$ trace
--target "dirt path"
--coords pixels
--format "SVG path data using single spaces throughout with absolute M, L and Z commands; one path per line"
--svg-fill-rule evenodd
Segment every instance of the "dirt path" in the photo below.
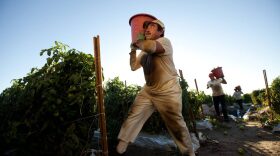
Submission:
M 280 134 L 272 133 L 272 130 L 264 129 L 259 122 L 254 121 L 240 122 L 234 122 L 232 119 L 229 123 L 217 122 L 216 127 L 211 130 L 206 129 L 202 130 L 198 130 L 198 132 L 202 132 L 207 139 L 203 142 L 200 141 L 200 146 L 198 150 L 197 149 L 198 156 L 280 156 Z M 175 144 L 165 144 L 171 141 L 172 142 L 171 138 L 167 139 L 162 139 L 163 135 L 153 135 L 143 134 L 136 139 L 135 143 L 128 146 L 127 152 L 122 155 L 125 156 L 179 156 L 179 154 Z M 110 156 L 120 156 L 114 152 L 116 151 L 111 151 Z
M 260 122 L 250 121 L 242 123 L 237 123 L 232 121 L 229 123 L 222 123 L 219 127 L 212 130 L 198 130 L 206 135 L 208 139 L 203 144 L 202 142 L 198 151 L 199 156 L 238 156 L 242 155 L 247 156 L 280 156 L 280 134 L 276 134 L 271 132 L 271 130 L 267 130 L 261 127 Z

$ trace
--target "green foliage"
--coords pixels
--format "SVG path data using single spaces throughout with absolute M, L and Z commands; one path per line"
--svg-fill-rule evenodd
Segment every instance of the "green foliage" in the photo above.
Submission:
M 130 107 L 133 102 L 136 95 L 141 88 L 138 86 L 133 85 L 127 86 L 117 77 L 105 83 L 105 99 L 106 119 L 108 132 L 108 136 L 110 144 L 115 144 L 120 128 L 123 122 L 127 116 L 128 111 Z
M 188 100 L 188 90 L 187 92 L 188 87 L 189 87 L 187 82 L 186 82 L 184 78 L 180 78 L 180 84 L 182 91 L 182 115 L 183 115 L 185 120 L 189 121 L 191 121 L 187 119 L 189 119 L 189 110 L 188 110 L 190 106 L 190 104 Z M 187 122 L 188 125 L 191 125 L 189 124 L 191 123 Z
M 195 92 L 197 91 L 191 90 L 189 91 L 188 92 L 188 97 L 187 95 L 188 103 L 189 107 L 191 107 L 192 112 L 194 116 L 194 119 L 198 117 L 199 117 L 200 105 L 202 104 L 199 98 L 198 97 L 199 95 Z
M 271 87 L 271 104 L 273 109 L 276 113 L 280 114 L 280 76 L 277 77 L 277 78 L 273 80 Z
M 90 128 L 97 128 L 97 125 L 91 125 L 93 117 L 96 113 L 95 92 L 94 61 L 91 55 L 82 53 L 74 49 L 68 49 L 68 46 L 56 41 L 54 46 L 48 49 L 43 49 L 39 55 L 48 55 L 46 64 L 40 69 L 32 68 L 30 73 L 26 76 L 20 79 L 14 80 L 13 85 L 2 92 L 0 96 L 0 120 L 1 124 L 0 131 L 1 135 L 0 138 L 1 154 L 9 150 L 13 151 L 12 155 L 80 155 L 83 149 L 87 147 L 89 138 Z
M 235 102 L 234 98 L 230 95 L 225 94 L 227 95 L 225 95 L 225 100 L 227 105 L 233 105 L 234 101 Z
M 188 87 L 188 83 L 186 82 L 184 78 L 180 78 L 180 84 L 182 91 L 182 114 L 188 127 L 189 127 L 191 131 L 194 131 L 195 126 L 193 123 L 196 118 L 196 117 L 200 116 L 197 114 L 199 114 L 200 106 L 202 103 L 199 103 L 202 101 L 199 101 L 197 97 L 197 93 L 194 91 L 187 91 Z M 200 98 L 203 99 L 203 97 Z
M 246 103 L 252 103 L 251 95 L 249 94 L 244 94 L 243 97 L 243 102 Z
M 202 104 L 206 104 L 211 105 L 212 103 L 212 96 L 210 95 L 206 95 L 205 92 L 202 91 L 198 93 L 200 94 L 197 95 L 197 99 L 198 103 Z
M 265 90 L 263 89 L 261 90 L 255 90 L 251 93 L 251 97 L 253 104 L 264 104 L 265 102 Z

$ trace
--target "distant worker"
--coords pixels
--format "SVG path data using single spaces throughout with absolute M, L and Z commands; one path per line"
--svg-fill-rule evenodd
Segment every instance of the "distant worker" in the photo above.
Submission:
M 134 141 L 141 130 L 144 124 L 154 111 L 158 111 L 164 121 L 169 133 L 173 139 L 182 154 L 187 154 L 190 156 L 195 156 L 189 131 L 182 115 L 182 91 L 178 79 L 178 75 L 173 60 L 173 52 L 171 43 L 168 39 L 164 37 L 165 25 L 159 20 L 154 20 L 150 22 L 146 21 L 143 26 L 145 31 L 144 35 L 146 40 L 139 40 L 132 44 L 130 55 L 130 65 L 133 72 L 141 67 L 143 68 L 146 83 L 136 97 L 133 104 L 132 104 L 127 118 L 122 125 L 121 129 L 118 136 L 119 142 L 116 149 L 119 154 L 121 154 L 125 152 L 129 143 L 134 142 Z M 137 57 L 136 53 L 136 49 L 140 49 L 141 51 Z
M 212 91 L 212 97 L 216 113 L 217 117 L 220 118 L 220 113 L 219 104 L 221 104 L 222 110 L 223 115 L 224 119 L 225 122 L 229 122 L 228 113 L 227 114 L 227 109 L 225 101 L 225 96 L 221 83 L 226 84 L 227 84 L 226 80 L 223 77 L 221 78 L 216 79 L 213 73 L 210 73 L 209 75 L 210 81 L 208 81 L 207 85 L 207 89 L 211 87 Z
M 234 91 L 235 91 L 233 95 L 233 97 L 238 105 L 239 105 L 240 110 L 243 111 L 243 102 L 242 97 L 243 91 L 242 93 L 241 88 L 242 87 L 239 86 L 235 87 Z

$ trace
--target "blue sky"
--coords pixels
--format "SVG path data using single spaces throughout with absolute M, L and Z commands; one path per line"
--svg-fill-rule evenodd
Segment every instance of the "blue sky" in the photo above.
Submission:
M 222 66 L 228 84 L 223 86 L 226 94 L 232 94 L 235 86 L 240 85 L 245 93 L 250 93 L 254 90 L 265 88 L 263 70 L 266 69 L 269 85 L 280 73 L 280 1 L 276 0 L 181 0 L 174 1 L 166 0 L 146 0 L 138 1 L 124 0 L 120 1 L 106 0 L 80 0 L 0 0 L 0 43 L 1 47 L 0 56 L 0 92 L 12 85 L 11 80 L 24 77 L 34 67 L 40 68 L 46 62 L 45 58 L 39 55 L 41 49 L 50 48 L 56 40 L 83 52 L 93 54 L 93 37 L 99 35 L 101 46 L 101 63 L 104 69 L 105 81 L 118 76 L 129 84 L 144 85 L 144 80 L 142 69 L 132 73 L 129 66 L 129 55 L 131 38 L 130 27 L 128 23 L 131 16 L 140 13 L 148 13 L 162 20 L 166 27 L 165 36 L 171 40 L 173 46 L 176 69 L 181 69 L 191 89 L 195 89 L 194 78 L 198 83 L 198 89 L 211 95 L 211 90 L 206 89 L 209 73 L 214 67 Z

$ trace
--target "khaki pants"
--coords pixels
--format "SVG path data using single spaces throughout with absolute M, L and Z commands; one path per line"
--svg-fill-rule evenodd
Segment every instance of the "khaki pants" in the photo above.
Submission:
M 165 90 L 158 92 L 150 91 L 149 87 L 145 86 L 143 88 L 139 93 L 130 109 L 127 120 L 123 124 L 119 133 L 118 138 L 126 142 L 134 142 L 134 141 L 141 130 L 144 124 L 156 109 L 160 114 L 164 121 L 167 128 L 174 141 L 177 145 L 181 153 L 188 153 L 189 150 L 193 152 L 193 150 L 190 135 L 187 127 L 182 115 L 182 92 L 180 86 L 178 82 L 177 82 Z

